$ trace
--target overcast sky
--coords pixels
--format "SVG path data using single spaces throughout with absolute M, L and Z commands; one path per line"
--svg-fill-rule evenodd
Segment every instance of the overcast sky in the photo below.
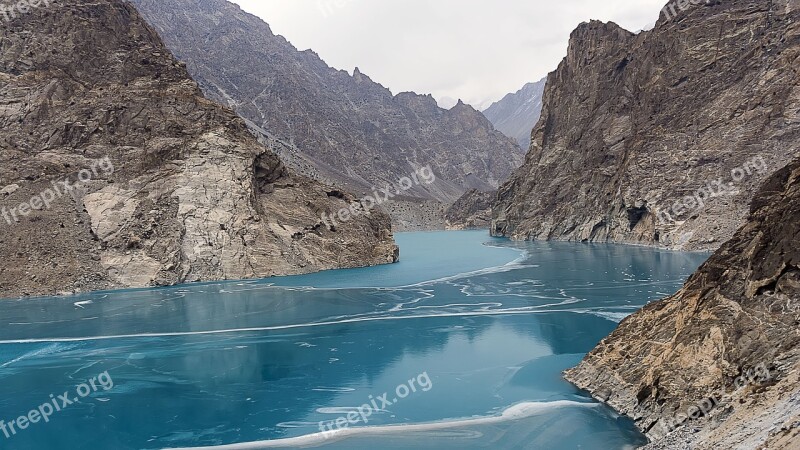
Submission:
M 479 109 L 522 87 L 525 83 L 538 80 L 554 69 L 565 55 L 570 32 L 581 22 L 593 19 L 615 22 L 632 31 L 637 31 L 655 22 L 667 0 L 294 0 L 233 0 L 245 10 L 259 16 L 269 23 L 275 33 L 283 35 L 300 50 L 313 49 L 331 66 L 351 72 L 356 67 L 376 81 L 391 89 L 393 93 L 412 91 L 422 94 L 431 93 L 447 107 L 450 99 L 462 99 Z

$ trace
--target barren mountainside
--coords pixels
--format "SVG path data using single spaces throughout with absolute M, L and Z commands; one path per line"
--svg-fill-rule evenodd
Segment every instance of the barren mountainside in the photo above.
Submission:
M 447 223 L 448 229 L 488 229 L 491 223 L 491 210 L 492 204 L 497 195 L 496 191 L 488 192 L 482 192 L 474 189 L 467 192 L 447 209 L 445 213 L 445 218 Z
M 534 83 L 529 83 L 515 93 L 510 93 L 482 112 L 492 123 L 496 129 L 517 140 L 522 148 L 529 149 L 531 141 L 531 132 L 541 116 L 542 104 L 542 97 L 546 82 L 546 78 Z
M 197 84 L 130 4 L 121 0 L 62 0 L 44 8 L 33 8 L 13 21 L 0 23 L 0 160 L 0 205 L 4 217 L 0 223 L 0 297 L 91 289 L 175 284 L 182 282 L 259 277 L 392 262 L 397 257 L 388 217 L 376 212 L 369 217 L 361 216 L 332 229 L 324 224 L 319 215 L 351 206 L 354 197 L 291 172 L 250 134 L 245 123 L 230 110 L 204 98 Z
M 521 164 L 524 153 L 513 141 L 494 129 L 483 115 L 461 101 L 451 110 L 440 109 L 433 97 L 406 92 L 395 95 L 355 68 L 353 75 L 331 68 L 313 51 L 299 51 L 283 37 L 273 34 L 268 24 L 225 0 L 132 0 L 144 16 L 157 29 L 178 58 L 187 63 L 189 70 L 209 97 L 229 105 L 260 130 L 285 146 L 288 165 L 318 179 L 336 181 L 360 193 L 391 183 L 421 167 L 430 165 L 437 177 L 436 183 L 415 186 L 406 196 L 450 203 L 471 188 L 494 190 Z
M 742 225 L 754 192 L 768 176 L 800 154 L 800 5 L 797 0 L 752 1 L 729 0 L 692 5 L 669 20 L 663 16 L 654 29 L 635 35 L 612 23 L 591 22 L 580 25 L 571 35 L 567 57 L 548 78 L 541 121 L 533 131 L 531 147 L 524 164 L 499 191 L 499 202 L 493 209 L 493 234 L 518 239 L 545 239 L 639 243 L 685 249 L 716 249 Z
M 578 367 L 567 372 L 567 378 L 636 421 L 637 426 L 655 441 L 651 449 L 747 449 L 794 450 L 800 447 L 800 245 L 800 163 L 799 159 L 769 178 L 755 197 L 747 223 L 703 265 L 674 296 L 649 305 L 623 321 L 615 332 L 599 344 Z

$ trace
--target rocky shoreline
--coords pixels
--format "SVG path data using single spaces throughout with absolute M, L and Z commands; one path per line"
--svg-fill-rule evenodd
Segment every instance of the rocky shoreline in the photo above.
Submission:
M 747 223 L 704 264 L 675 296 L 651 304 L 623 321 L 618 328 L 589 354 L 579 366 L 564 373 L 567 379 L 627 416 L 653 441 L 647 449 L 676 448 L 796 449 L 800 439 L 800 247 L 796 244 L 800 231 L 800 163 L 800 158 L 772 176 L 755 196 Z

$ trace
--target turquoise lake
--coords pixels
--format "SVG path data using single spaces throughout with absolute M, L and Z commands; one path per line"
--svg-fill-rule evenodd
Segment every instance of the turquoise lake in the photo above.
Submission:
M 673 294 L 708 255 L 629 246 L 536 242 L 520 243 L 490 238 L 482 232 L 398 233 L 402 261 L 394 265 L 265 280 L 201 284 L 167 288 L 94 293 L 68 297 L 0 301 L 0 449 L 151 449 L 211 447 L 225 449 L 290 448 L 360 449 L 632 449 L 647 442 L 630 422 L 562 380 L 561 371 L 573 366 L 623 319 L 648 302 Z

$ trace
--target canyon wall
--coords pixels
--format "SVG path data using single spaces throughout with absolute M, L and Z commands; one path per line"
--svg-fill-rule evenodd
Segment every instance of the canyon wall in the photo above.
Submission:
M 0 160 L 0 296 L 47 294 L 79 290 L 175 284 L 185 282 L 264 277 L 391 262 L 398 259 L 388 216 L 375 211 L 368 215 L 352 195 L 295 174 L 249 132 L 245 122 L 228 109 L 204 98 L 198 86 L 133 6 L 121 0 L 65 0 L 35 7 L 9 21 L 0 21 Z M 355 217 L 335 227 L 326 225 L 320 217 L 348 208 Z
M 716 249 L 743 224 L 754 193 L 765 179 L 800 154 L 800 3 L 796 0 L 753 1 L 728 0 L 692 5 L 670 19 L 663 15 L 653 30 L 633 34 L 612 23 L 591 22 L 580 25 L 571 35 L 567 57 L 548 78 L 541 118 L 533 131 L 530 150 L 522 167 L 499 190 L 499 199 L 493 210 L 492 234 L 517 239 L 545 239 L 594 242 L 620 242 L 663 246 L 678 249 Z

